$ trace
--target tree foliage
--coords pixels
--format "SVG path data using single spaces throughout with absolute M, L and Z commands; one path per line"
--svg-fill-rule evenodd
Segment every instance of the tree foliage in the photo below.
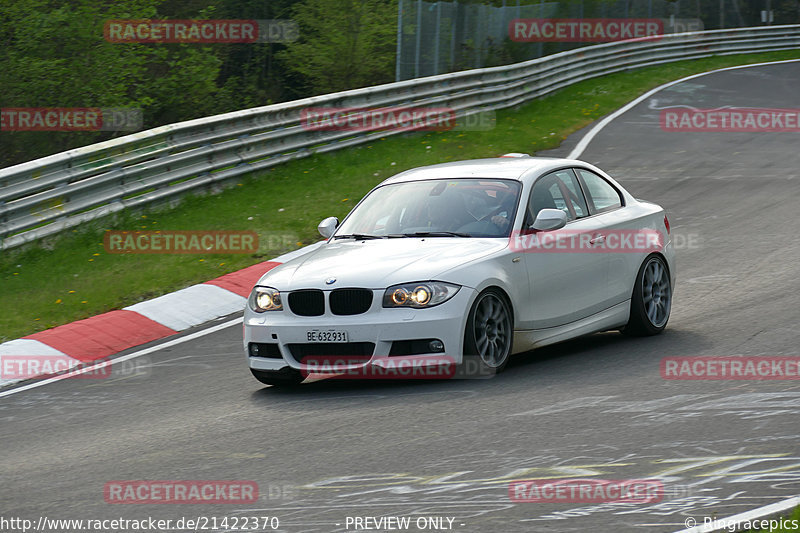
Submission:
M 333 90 L 392 81 L 395 12 L 389 0 L 307 0 L 308 6 L 295 0 L 222 0 L 210 6 L 207 0 L 5 0 L 0 8 L 0 108 L 26 107 L 128 107 L 142 109 L 145 128 L 298 98 Z M 285 43 L 223 44 L 169 44 L 113 43 L 103 39 L 103 24 L 112 19 L 296 19 L 303 29 L 303 38 L 284 55 Z M 0 131 L 0 167 L 123 135 L 129 132 L 26 132 Z
M 325 93 L 393 81 L 396 46 L 396 23 L 397 3 L 390 0 L 305 0 L 295 6 L 293 16 L 300 26 L 300 40 L 290 44 L 280 55 L 290 70 L 301 75 L 308 82 L 312 93 Z

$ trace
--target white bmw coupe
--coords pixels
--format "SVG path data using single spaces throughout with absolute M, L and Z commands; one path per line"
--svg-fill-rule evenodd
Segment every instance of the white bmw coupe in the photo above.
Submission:
M 448 361 L 460 368 L 468 360 L 495 374 L 504 368 L 512 354 L 591 333 L 616 329 L 635 336 L 660 334 L 669 320 L 675 276 L 674 253 L 668 220 L 662 207 L 633 197 L 605 172 L 582 161 L 511 154 L 507 157 L 454 162 L 408 170 L 386 180 L 369 192 L 340 224 L 334 216 L 321 221 L 319 231 L 328 240 L 309 252 L 268 271 L 253 289 L 244 313 L 244 347 L 251 372 L 265 384 L 288 385 L 300 383 L 316 366 L 308 364 L 316 357 L 338 357 L 347 362 L 338 371 L 390 366 L 395 358 L 414 358 L 429 366 Z

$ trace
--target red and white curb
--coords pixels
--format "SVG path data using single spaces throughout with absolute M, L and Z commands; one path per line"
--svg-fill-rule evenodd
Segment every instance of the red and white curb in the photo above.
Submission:
M 209 281 L 126 307 L 36 333 L 0 344 L 0 387 L 35 377 L 69 369 L 80 364 L 108 357 L 127 349 L 169 336 L 218 318 L 243 310 L 250 291 L 262 275 L 278 265 L 316 249 L 320 242 Z

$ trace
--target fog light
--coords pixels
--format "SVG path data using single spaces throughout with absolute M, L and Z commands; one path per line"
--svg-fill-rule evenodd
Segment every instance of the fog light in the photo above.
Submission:
M 444 350 L 444 344 L 439 340 L 432 340 L 429 344 L 430 351 L 433 352 L 443 352 Z
M 259 345 L 256 343 L 250 343 L 250 355 L 253 356 L 258 356 L 259 354 Z

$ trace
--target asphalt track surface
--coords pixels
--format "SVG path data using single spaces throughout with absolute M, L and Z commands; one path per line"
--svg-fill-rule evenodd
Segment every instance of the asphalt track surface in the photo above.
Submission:
M 455 532 L 677 531 L 687 519 L 729 515 L 800 494 L 800 381 L 667 381 L 660 377 L 659 362 L 665 356 L 798 355 L 800 234 L 798 133 L 673 133 L 659 129 L 659 109 L 667 106 L 800 108 L 800 62 L 712 73 L 668 88 L 637 105 L 607 125 L 580 157 L 607 170 L 637 197 L 655 201 L 667 208 L 677 243 L 679 270 L 670 323 L 664 335 L 634 340 L 615 333 L 598 334 L 519 356 L 495 379 L 433 382 L 316 382 L 291 391 L 263 387 L 250 376 L 241 352 L 240 324 L 133 359 L 139 366 L 106 379 L 68 379 L 0 398 L 0 512 L 4 517 L 81 519 L 277 516 L 281 532 L 345 532 L 347 516 L 451 516 Z M 550 477 L 589 477 L 605 479 L 661 478 L 666 492 L 663 502 L 646 504 L 514 503 L 508 498 L 508 481 Z M 183 505 L 117 505 L 104 502 L 103 485 L 112 480 L 256 480 L 260 497 L 255 504 Z M 566 155 L 585 132 L 578 132 L 553 154 Z

